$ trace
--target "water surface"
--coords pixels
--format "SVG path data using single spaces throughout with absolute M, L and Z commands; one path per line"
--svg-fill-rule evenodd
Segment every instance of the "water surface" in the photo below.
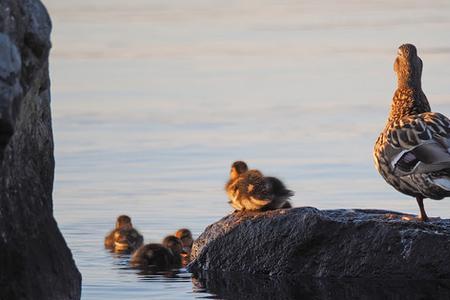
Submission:
M 144 279 L 126 267 L 127 257 L 117 258 L 103 249 L 103 237 L 111 228 L 117 215 L 124 213 L 129 214 L 147 242 L 157 242 L 180 227 L 189 227 L 197 237 L 206 226 L 230 212 L 223 189 L 231 161 L 245 159 L 251 166 L 282 179 L 297 193 L 292 202 L 296 206 L 312 206 L 320 208 L 376 208 L 418 213 L 415 200 L 396 192 L 384 182 L 373 167 L 372 152 L 373 144 L 386 119 L 396 80 L 392 67 L 397 47 L 404 42 L 415 43 L 424 62 L 423 87 L 434 110 L 450 115 L 450 3 L 446 1 L 378 1 L 374 4 L 348 0 L 342 1 L 191 1 L 44 0 L 53 19 L 53 49 L 51 55 L 52 99 L 57 168 L 54 195 L 55 216 L 83 275 L 83 299 L 189 299 L 209 296 L 194 286 L 187 273 L 175 278 L 156 277 Z M 450 217 L 450 200 L 425 202 L 429 216 Z

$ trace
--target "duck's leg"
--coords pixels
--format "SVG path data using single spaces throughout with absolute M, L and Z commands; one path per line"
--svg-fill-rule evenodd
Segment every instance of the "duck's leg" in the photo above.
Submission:
M 424 222 L 428 221 L 429 220 L 424 208 L 423 199 L 425 198 L 418 196 L 417 195 L 416 199 L 420 209 L 420 215 L 419 219 Z

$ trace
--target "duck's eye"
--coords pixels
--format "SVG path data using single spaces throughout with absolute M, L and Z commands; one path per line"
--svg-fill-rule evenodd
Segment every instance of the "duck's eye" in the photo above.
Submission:
M 404 172 L 408 172 L 412 171 L 419 162 L 419 160 L 413 153 L 409 152 L 407 152 L 400 158 L 396 164 L 396 167 L 400 169 L 400 170 Z

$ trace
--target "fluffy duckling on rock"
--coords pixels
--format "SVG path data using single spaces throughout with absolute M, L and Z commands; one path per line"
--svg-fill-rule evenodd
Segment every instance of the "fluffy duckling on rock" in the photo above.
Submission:
M 135 250 L 140 247 L 143 243 L 143 237 L 137 230 L 133 228 L 130 216 L 122 215 L 117 218 L 116 222 L 115 227 L 105 238 L 104 242 L 105 248 L 110 249 L 116 252 L 131 252 Z
M 375 166 L 386 182 L 402 193 L 416 198 L 420 211 L 420 220 L 427 221 L 428 217 L 424 209 L 423 200 L 427 198 L 439 200 L 450 196 L 450 120 L 444 115 L 431 111 L 429 103 L 422 89 L 421 82 L 422 69 L 423 65 L 421 58 L 417 55 L 417 48 L 411 44 L 404 44 L 399 47 L 397 57 L 394 64 L 394 68 L 398 78 L 398 87 L 393 97 L 389 116 L 384 129 L 379 136 L 375 144 L 374 151 Z
M 190 261 L 190 255 L 192 247 L 194 241 L 192 237 L 192 234 L 190 230 L 185 228 L 183 228 L 176 231 L 175 236 L 180 239 L 180 240 L 182 244 L 184 253 L 181 254 L 182 258 L 182 262 L 183 266 L 187 265 Z
M 292 204 L 288 201 L 294 194 L 294 192 L 286 188 L 284 184 L 277 178 L 264 176 L 259 170 L 249 170 L 247 164 L 242 161 L 237 161 L 232 164 L 230 172 L 230 178 L 225 187 L 231 206 L 238 211 L 243 210 L 272 210 L 282 208 L 290 208 Z
M 133 266 L 139 268 L 144 269 L 167 270 L 175 268 L 180 268 L 182 265 L 182 261 L 181 256 L 182 252 L 182 246 L 181 242 L 177 237 L 173 236 L 168 236 L 164 239 L 162 244 L 153 243 L 142 246 L 134 253 L 130 261 Z

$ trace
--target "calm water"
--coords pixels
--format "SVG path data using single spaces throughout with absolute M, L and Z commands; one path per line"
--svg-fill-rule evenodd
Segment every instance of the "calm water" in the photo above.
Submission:
M 57 163 L 54 196 L 55 216 L 83 275 L 83 299 L 187 299 L 209 297 L 192 283 L 189 274 L 179 274 L 177 278 L 143 277 L 126 268 L 127 257 L 114 257 L 103 249 L 103 237 L 112 227 L 116 216 L 123 213 L 129 214 L 147 242 L 156 242 L 180 227 L 190 227 L 197 237 L 206 226 L 230 212 L 223 189 L 232 160 L 242 159 L 267 173 L 282 178 L 296 193 L 293 203 L 297 206 L 311 205 L 320 208 L 380 208 L 418 213 L 415 201 L 394 191 L 382 180 L 373 167 L 372 154 L 373 143 L 384 124 L 395 85 L 395 78 L 392 67 L 397 47 L 404 42 L 415 43 L 424 62 L 423 87 L 434 109 L 450 115 L 450 3 L 446 1 L 380 1 L 371 4 L 354 1 L 267 1 L 95 0 L 44 0 L 52 16 L 54 25 L 51 64 L 53 111 Z M 425 202 L 430 216 L 450 217 L 450 200 Z

